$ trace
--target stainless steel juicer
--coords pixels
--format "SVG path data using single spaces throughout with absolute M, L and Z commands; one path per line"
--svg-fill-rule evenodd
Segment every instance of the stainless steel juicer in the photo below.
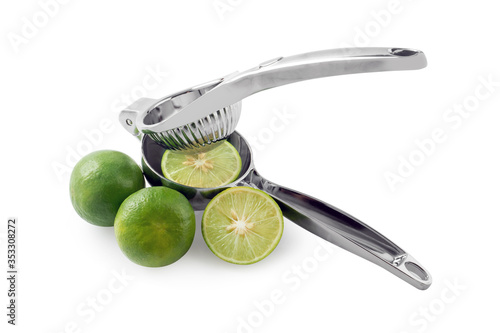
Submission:
M 397 48 L 350 48 L 315 52 L 285 58 L 281 57 L 265 62 L 247 71 L 230 75 L 157 100 L 142 98 L 120 113 L 120 122 L 128 131 L 142 139 L 142 165 L 145 176 L 151 186 L 166 186 L 179 191 L 187 197 L 195 210 L 203 210 L 212 198 L 225 189 L 236 186 L 249 186 L 263 190 L 275 199 L 288 219 L 318 236 L 382 267 L 419 289 L 426 289 L 433 283 L 430 274 L 410 255 L 381 234 L 362 222 L 337 208 L 315 198 L 271 182 L 262 177 L 255 169 L 250 147 L 244 138 L 234 131 L 241 109 L 241 99 L 256 92 L 286 84 L 314 78 L 355 73 L 415 69 L 426 67 L 426 59 L 423 53 L 416 50 Z M 213 147 L 226 139 L 236 147 L 242 159 L 242 168 L 238 179 L 227 185 L 214 188 L 198 188 L 182 185 L 166 179 L 161 172 L 161 159 L 166 149 L 188 152 L 199 152 Z

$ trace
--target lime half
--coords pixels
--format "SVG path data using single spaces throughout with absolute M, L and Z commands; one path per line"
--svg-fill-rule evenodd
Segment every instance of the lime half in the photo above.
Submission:
M 260 261 L 272 252 L 280 241 L 283 231 L 284 225 L 282 212 L 276 202 L 268 195 L 262 191 L 247 187 L 233 187 L 220 193 L 207 205 L 202 220 L 202 232 L 205 242 L 214 254 L 225 261 L 236 264 L 250 264 Z
M 166 150 L 161 161 L 161 167 L 164 177 L 177 183 L 194 187 L 209 188 L 226 185 L 237 179 L 241 170 L 241 159 L 237 150 L 228 142 L 226 141 L 217 147 L 211 150 L 197 154 L 185 154 Z

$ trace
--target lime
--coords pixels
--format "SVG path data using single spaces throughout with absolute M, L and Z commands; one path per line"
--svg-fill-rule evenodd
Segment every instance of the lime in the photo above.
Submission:
M 117 151 L 107 150 L 102 150 L 91 153 L 82 158 L 73 169 L 70 180 L 70 195 L 73 206 L 76 211 L 83 219 L 92 224 L 100 226 L 113 226 L 116 214 L 122 202 L 131 194 L 143 188 L 145 184 L 142 172 L 139 166 L 127 155 Z
M 212 199 L 207 206 L 202 219 L 202 232 L 204 240 L 212 252 L 221 259 L 236 264 L 249 264 L 257 262 L 269 255 L 275 248 L 281 239 L 284 225 L 282 212 L 276 202 L 268 195 L 262 191 L 247 187 L 233 187 L 220 193 Z
M 185 154 L 166 150 L 161 161 L 161 168 L 164 176 L 168 179 L 180 184 L 194 187 L 207 188 L 216 187 L 229 184 L 238 177 L 241 169 L 241 159 L 237 150 L 229 142 L 225 141 L 214 149 L 196 154 Z
M 121 205 L 115 220 L 115 235 L 121 250 L 130 260 L 140 265 L 150 267 L 159 267 L 171 264 L 181 258 L 188 250 L 193 242 L 195 231 L 195 216 L 194 211 L 189 202 L 182 194 L 174 190 L 162 186 L 145 188 L 129 196 Z

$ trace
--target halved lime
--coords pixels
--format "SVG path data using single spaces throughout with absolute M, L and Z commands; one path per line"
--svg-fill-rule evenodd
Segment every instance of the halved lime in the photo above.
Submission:
M 226 141 L 217 147 L 211 150 L 197 154 L 185 154 L 166 150 L 161 161 L 161 167 L 163 175 L 168 179 L 177 183 L 194 187 L 207 188 L 216 187 L 229 184 L 237 178 L 241 170 L 241 159 L 237 150 L 228 142 Z
M 282 212 L 276 202 L 265 192 L 248 187 L 233 187 L 220 193 L 210 201 L 205 210 L 202 220 L 202 235 L 207 245 L 214 254 L 225 261 L 236 264 L 252 264 L 265 258 L 275 249 L 282 236 L 284 225 Z

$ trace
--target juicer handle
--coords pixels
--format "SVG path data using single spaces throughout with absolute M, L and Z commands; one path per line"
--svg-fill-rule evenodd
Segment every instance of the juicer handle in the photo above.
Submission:
M 418 289 L 425 290 L 431 285 L 432 281 L 431 275 L 410 255 L 384 236 L 364 223 L 339 209 L 315 198 L 273 183 L 265 179 L 253 170 L 241 185 L 256 187 L 264 191 L 274 198 L 282 210 L 284 216 L 303 228 L 324 239 L 346 250 L 372 262 L 387 270 Z
M 223 84 L 232 85 L 241 85 L 242 94 L 246 96 L 268 89 L 288 84 L 311 79 L 333 76 L 362 73 L 422 69 L 428 64 L 424 53 L 419 50 L 400 48 L 365 47 L 367 48 L 343 48 L 318 51 L 286 57 L 279 57 L 263 62 L 254 68 L 234 76 L 217 88 L 222 88 Z
M 332 76 L 361 73 L 420 69 L 426 67 L 427 61 L 424 53 L 418 50 L 399 48 L 369 47 L 365 48 L 346 48 L 326 50 L 307 53 L 286 57 L 279 57 L 264 62 L 255 67 L 243 72 L 236 72 L 221 79 L 219 83 L 176 113 L 170 116 L 168 120 L 168 128 L 159 125 L 154 131 L 162 131 L 182 126 L 208 116 L 216 111 L 240 101 L 246 97 L 264 90 L 306 80 Z

